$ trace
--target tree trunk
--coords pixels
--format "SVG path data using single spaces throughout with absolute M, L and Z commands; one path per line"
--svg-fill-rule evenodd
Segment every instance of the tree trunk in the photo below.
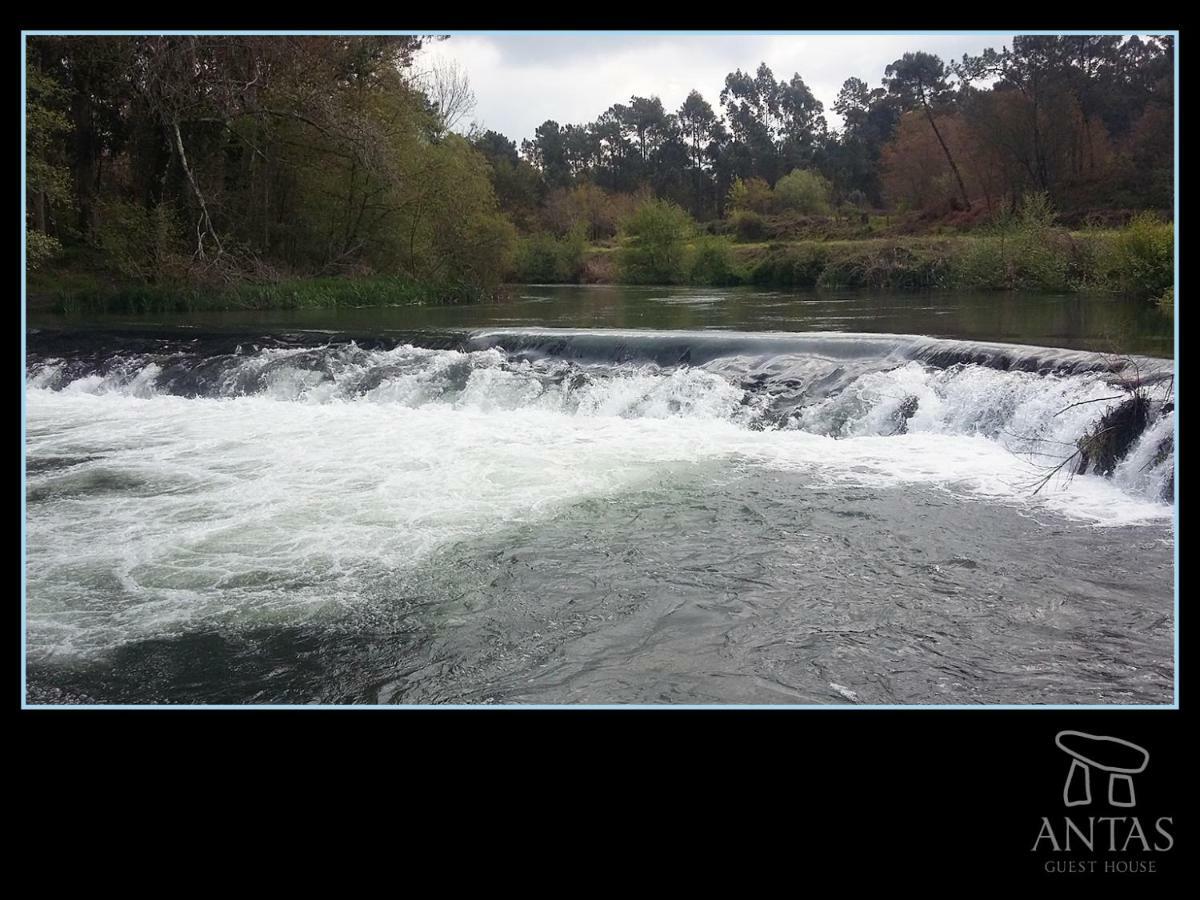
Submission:
M 963 179 L 957 166 L 953 159 L 948 147 L 935 123 L 930 107 L 922 94 L 922 102 L 927 118 L 955 176 L 967 211 L 971 209 L 971 205 Z
M 33 201 L 33 225 L 35 230 L 45 233 L 47 231 L 46 224 L 46 195 L 44 191 L 37 191 Z
M 207 232 L 212 238 L 216 245 L 218 257 L 223 253 L 223 246 L 212 224 L 204 197 L 199 188 L 187 160 L 177 119 L 172 118 L 171 125 L 173 130 L 174 144 L 179 156 L 181 164 L 189 184 L 200 205 L 201 211 L 201 221 L 205 232 L 201 232 L 198 225 L 198 237 L 197 254 L 201 259 L 205 258 L 203 243 L 203 234 Z

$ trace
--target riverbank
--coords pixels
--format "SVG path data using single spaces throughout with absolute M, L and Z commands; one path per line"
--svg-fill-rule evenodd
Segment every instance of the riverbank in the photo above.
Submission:
M 29 305 L 62 314 L 91 313 L 150 313 L 280 309 L 287 310 L 466 304 L 495 298 L 497 294 L 464 285 L 426 282 L 399 276 L 374 276 L 295 278 L 266 282 L 241 282 L 229 284 L 195 284 L 175 282 L 152 284 L 123 282 L 100 274 L 65 271 L 42 273 L 28 281 Z
M 1020 227 L 954 235 L 923 235 L 845 240 L 802 240 L 742 243 L 723 235 L 703 235 L 657 246 L 657 258 L 648 266 L 640 263 L 638 242 L 628 238 L 584 246 L 568 238 L 558 240 L 542 235 L 527 238 L 517 254 L 517 280 L 545 283 L 651 283 L 702 286 L 751 285 L 776 288 L 861 288 L 899 290 L 1039 291 L 1049 293 L 1113 293 L 1155 301 L 1172 294 L 1174 279 L 1174 225 L 1142 218 L 1123 229 L 1073 231 L 1052 227 Z
M 839 240 L 808 239 L 741 243 L 726 235 L 674 235 L 648 246 L 646 240 L 625 236 L 602 243 L 587 243 L 574 236 L 559 238 L 543 233 L 522 238 L 508 276 L 509 283 L 715 286 L 752 286 L 783 289 L 866 289 L 904 292 L 936 290 L 1111 294 L 1158 302 L 1173 311 L 1174 225 L 1141 218 L 1122 229 L 1071 231 L 1050 226 L 1030 225 L 950 235 L 918 235 Z M 65 314 L 98 312 L 132 313 L 453 305 L 503 299 L 510 289 L 485 290 L 471 285 L 417 280 L 405 276 L 367 275 L 221 283 L 132 282 L 101 270 L 64 267 L 31 273 L 27 288 L 33 304 Z

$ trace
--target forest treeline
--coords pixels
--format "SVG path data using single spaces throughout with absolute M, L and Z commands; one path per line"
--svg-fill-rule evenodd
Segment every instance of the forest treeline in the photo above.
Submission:
M 728 74 L 715 105 L 695 90 L 673 111 L 654 95 L 615 103 L 591 123 L 545 122 L 522 144 L 494 131 L 452 131 L 463 84 L 417 78 L 413 59 L 428 39 L 416 36 L 316 37 L 38 37 L 29 39 L 27 59 L 27 214 L 31 268 L 96 258 L 125 277 L 147 282 L 266 282 L 297 276 L 388 275 L 459 300 L 488 294 L 505 278 L 559 265 L 586 244 L 621 238 L 625 272 L 649 274 L 676 265 L 653 257 L 663 228 L 746 242 L 873 235 L 879 216 L 964 230 L 1019 214 L 1027 198 L 1068 224 L 1120 224 L 1134 210 L 1168 215 L 1173 202 L 1174 48 L 1170 37 L 1017 36 L 1011 46 L 948 62 L 925 52 L 907 53 L 884 68 L 877 87 L 849 77 L 832 107 L 844 123 L 836 130 L 799 73 L 780 79 L 766 66 Z M 726 252 L 716 245 L 693 247 L 691 262 Z
M 477 292 L 497 284 L 513 251 L 514 228 L 498 207 L 487 160 L 462 137 L 449 131 L 436 103 L 409 77 L 421 37 L 217 37 L 158 36 L 150 37 L 38 37 L 29 40 L 27 74 L 27 189 L 31 265 L 63 249 L 96 250 L 123 275 L 144 280 L 270 280 L 282 275 L 398 274 L 448 292 Z

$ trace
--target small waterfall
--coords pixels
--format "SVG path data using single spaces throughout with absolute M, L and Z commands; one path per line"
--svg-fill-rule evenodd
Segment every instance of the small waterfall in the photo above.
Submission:
M 306 404 L 367 403 L 415 408 L 440 406 L 485 412 L 527 409 L 584 417 L 712 419 L 755 430 L 798 431 L 841 439 L 919 434 L 981 436 L 1046 467 L 1073 454 L 1099 421 L 1136 389 L 1148 401 L 1144 432 L 1130 436 L 1126 451 L 1103 473 L 1132 494 L 1171 501 L 1174 475 L 1171 361 L 1035 347 L 893 335 L 506 329 L 467 333 L 397 333 L 364 340 L 318 332 L 265 336 L 200 335 L 171 339 L 104 334 L 83 351 L 54 335 L 31 335 L 27 382 L 29 389 L 150 398 L 160 395 L 217 400 L 253 396 Z

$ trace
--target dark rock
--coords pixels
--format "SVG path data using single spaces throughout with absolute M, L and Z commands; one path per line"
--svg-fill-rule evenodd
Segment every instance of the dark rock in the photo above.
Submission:
M 1080 452 L 1075 474 L 1086 474 L 1090 470 L 1097 474 L 1111 475 L 1117 465 L 1126 455 L 1137 439 L 1144 431 L 1149 421 L 1150 401 L 1140 393 L 1135 393 L 1105 414 L 1089 433 L 1080 438 L 1077 445 Z
M 914 395 L 910 395 L 904 399 L 894 414 L 895 427 L 890 435 L 906 434 L 907 430 L 907 423 L 917 411 L 919 403 L 919 399 Z

